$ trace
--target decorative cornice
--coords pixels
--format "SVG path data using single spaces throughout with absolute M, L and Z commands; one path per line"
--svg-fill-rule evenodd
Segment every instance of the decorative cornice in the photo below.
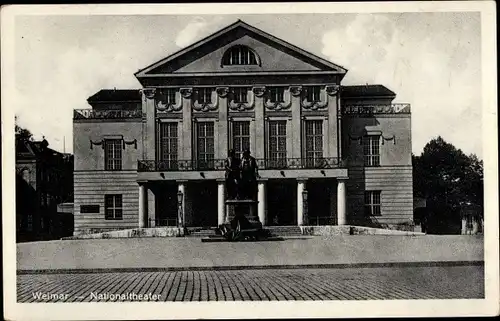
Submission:
M 302 91 L 302 86 L 290 86 L 290 91 L 293 96 L 300 96 L 300 95 Z
M 328 99 L 327 95 L 326 88 L 321 88 L 320 91 L 320 101 L 316 102 L 311 102 L 307 101 L 307 99 L 306 95 L 303 95 L 303 97 L 301 101 L 301 105 L 304 109 L 309 110 L 316 110 L 326 108 L 328 104 Z
M 93 145 L 100 146 L 102 146 L 103 150 L 104 148 L 104 141 L 103 139 L 100 141 L 95 141 L 95 142 L 91 140 L 90 141 L 90 147 L 91 151 L 93 149 Z
M 266 91 L 266 90 L 265 86 L 261 86 L 257 87 L 253 87 L 252 90 L 256 97 L 263 97 Z
M 134 145 L 134 148 L 137 149 L 137 139 L 135 139 L 131 141 L 127 141 L 123 140 L 123 149 L 125 149 L 125 145 Z
M 193 91 L 192 88 L 180 88 L 180 90 L 179 91 L 182 97 L 187 99 L 191 97 Z
M 106 139 L 102 139 L 99 141 L 94 141 L 90 140 L 90 147 L 91 151 L 93 149 L 93 145 L 100 146 L 104 149 L 105 148 L 105 144 L 104 144 Z M 122 138 L 121 137 L 122 144 L 122 148 L 125 149 L 125 146 L 128 145 L 134 145 L 134 148 L 137 149 L 137 139 L 135 139 L 131 141 L 126 141 Z
M 267 94 L 264 104 L 267 109 L 275 111 L 279 111 L 289 109 L 291 106 L 291 95 L 290 90 L 289 88 L 284 90 L 284 102 L 271 102 Z
M 204 112 L 213 111 L 217 110 L 218 106 L 218 98 L 219 98 L 218 94 L 216 90 L 212 90 L 211 95 L 211 103 L 198 103 L 198 97 L 199 89 L 195 89 L 195 98 L 192 105 L 193 110 L 198 111 Z
M 142 91 L 147 99 L 151 99 L 155 98 L 156 92 L 156 88 L 143 88 Z
M 231 92 L 231 98 L 228 105 L 230 110 L 237 111 L 246 111 L 251 110 L 254 108 L 255 102 L 253 90 L 248 90 L 247 93 L 247 102 L 242 102 L 238 103 L 234 102 L 234 94 L 235 93 Z
M 156 93 L 156 97 L 155 102 L 156 108 L 160 111 L 166 112 L 179 111 L 182 109 L 182 100 L 180 91 L 176 90 L 175 93 L 175 102 L 167 102 L 167 96 L 165 92 L 168 89 L 159 89 Z
M 396 139 L 394 134 L 392 137 L 385 137 L 382 135 L 381 134 L 382 140 L 382 145 L 386 144 L 385 143 L 385 141 L 391 141 L 392 139 L 394 145 L 395 143 L 396 145 Z
M 216 91 L 220 98 L 226 98 L 229 92 L 229 88 L 227 87 L 218 87 L 217 86 Z
M 361 145 L 362 145 L 363 139 L 364 137 L 373 136 L 380 136 L 382 139 L 381 144 L 384 145 L 385 143 L 385 141 L 393 141 L 394 144 L 396 144 L 396 140 L 395 135 L 394 135 L 387 137 L 383 136 L 383 134 L 377 135 L 365 135 L 356 137 L 349 134 L 348 133 L 349 140 L 352 141 L 356 141 Z

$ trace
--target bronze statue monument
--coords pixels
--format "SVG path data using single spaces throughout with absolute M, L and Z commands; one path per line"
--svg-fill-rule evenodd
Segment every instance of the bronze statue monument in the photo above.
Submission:
M 225 162 L 225 174 L 227 194 L 227 198 L 230 200 L 241 199 L 254 200 L 256 195 L 258 171 L 257 163 L 254 157 L 252 157 L 248 149 L 244 151 L 243 156 L 241 160 L 236 156 L 234 150 L 230 149 L 228 157 Z
M 225 161 L 225 179 L 228 199 L 238 199 L 238 187 L 240 180 L 240 158 L 236 157 L 235 153 L 233 149 L 229 150 L 229 155 Z
M 219 226 L 220 233 L 227 239 L 233 241 L 240 240 L 246 238 L 256 238 L 263 235 L 262 224 L 259 220 L 256 211 L 257 200 L 256 199 L 257 189 L 258 167 L 255 158 L 251 156 L 249 149 L 244 151 L 242 159 L 239 159 L 235 154 L 234 150 L 229 150 L 229 155 L 225 162 L 225 174 L 227 194 L 225 223 Z

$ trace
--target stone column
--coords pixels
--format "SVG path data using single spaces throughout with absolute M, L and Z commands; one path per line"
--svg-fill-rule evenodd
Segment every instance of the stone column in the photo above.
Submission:
M 139 209 L 138 222 L 139 228 L 143 228 L 148 226 L 146 221 L 148 216 L 147 213 L 147 191 L 145 183 L 139 183 Z
M 304 223 L 304 208 L 303 197 L 302 193 L 303 193 L 305 189 L 305 185 L 306 181 L 304 180 L 298 180 L 297 183 L 297 225 L 301 227 Z
M 151 187 L 151 184 L 147 190 L 147 219 L 147 226 L 150 227 L 156 227 L 156 211 L 155 207 L 156 201 L 156 197 L 155 193 Z
M 217 181 L 218 187 L 218 208 L 217 212 L 218 214 L 218 225 L 224 224 L 225 220 L 225 181 L 223 180 L 219 180 Z
M 183 194 L 182 203 L 179 205 L 177 202 L 177 215 L 178 225 L 179 227 L 183 227 L 185 226 L 186 212 L 186 193 L 185 182 L 178 182 L 178 192 L 179 192 Z
M 345 225 L 346 223 L 346 193 L 345 182 L 346 178 L 337 178 L 337 224 L 340 225 Z
M 267 215 L 266 210 L 267 206 L 266 201 L 266 183 L 264 180 L 260 180 L 259 182 L 258 180 L 258 211 L 257 209 L 259 220 L 263 226 L 266 225 L 266 213 Z

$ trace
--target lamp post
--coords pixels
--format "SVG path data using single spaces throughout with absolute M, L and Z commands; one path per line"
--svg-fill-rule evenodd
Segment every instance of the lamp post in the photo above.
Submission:
M 302 193 L 303 203 L 303 225 L 308 225 L 308 191 L 304 189 Z
M 182 206 L 183 202 L 184 194 L 182 191 L 178 191 L 177 195 L 178 207 L 178 227 L 182 228 L 183 226 L 183 210 Z

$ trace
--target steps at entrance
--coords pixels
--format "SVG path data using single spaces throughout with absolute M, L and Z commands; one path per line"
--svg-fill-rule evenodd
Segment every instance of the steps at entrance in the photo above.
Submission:
M 187 236 L 194 237 L 206 237 L 215 236 L 216 234 L 214 228 L 187 228 L 188 232 Z
M 266 226 L 263 228 L 267 230 L 274 236 L 300 236 L 302 235 L 301 230 L 299 226 Z
M 302 236 L 301 230 L 299 226 L 266 226 L 263 228 L 269 232 L 271 236 Z M 216 236 L 215 228 L 207 228 L 209 227 L 201 228 L 194 228 L 190 227 L 192 228 L 187 228 L 188 232 L 186 236 L 195 237 L 207 237 Z

